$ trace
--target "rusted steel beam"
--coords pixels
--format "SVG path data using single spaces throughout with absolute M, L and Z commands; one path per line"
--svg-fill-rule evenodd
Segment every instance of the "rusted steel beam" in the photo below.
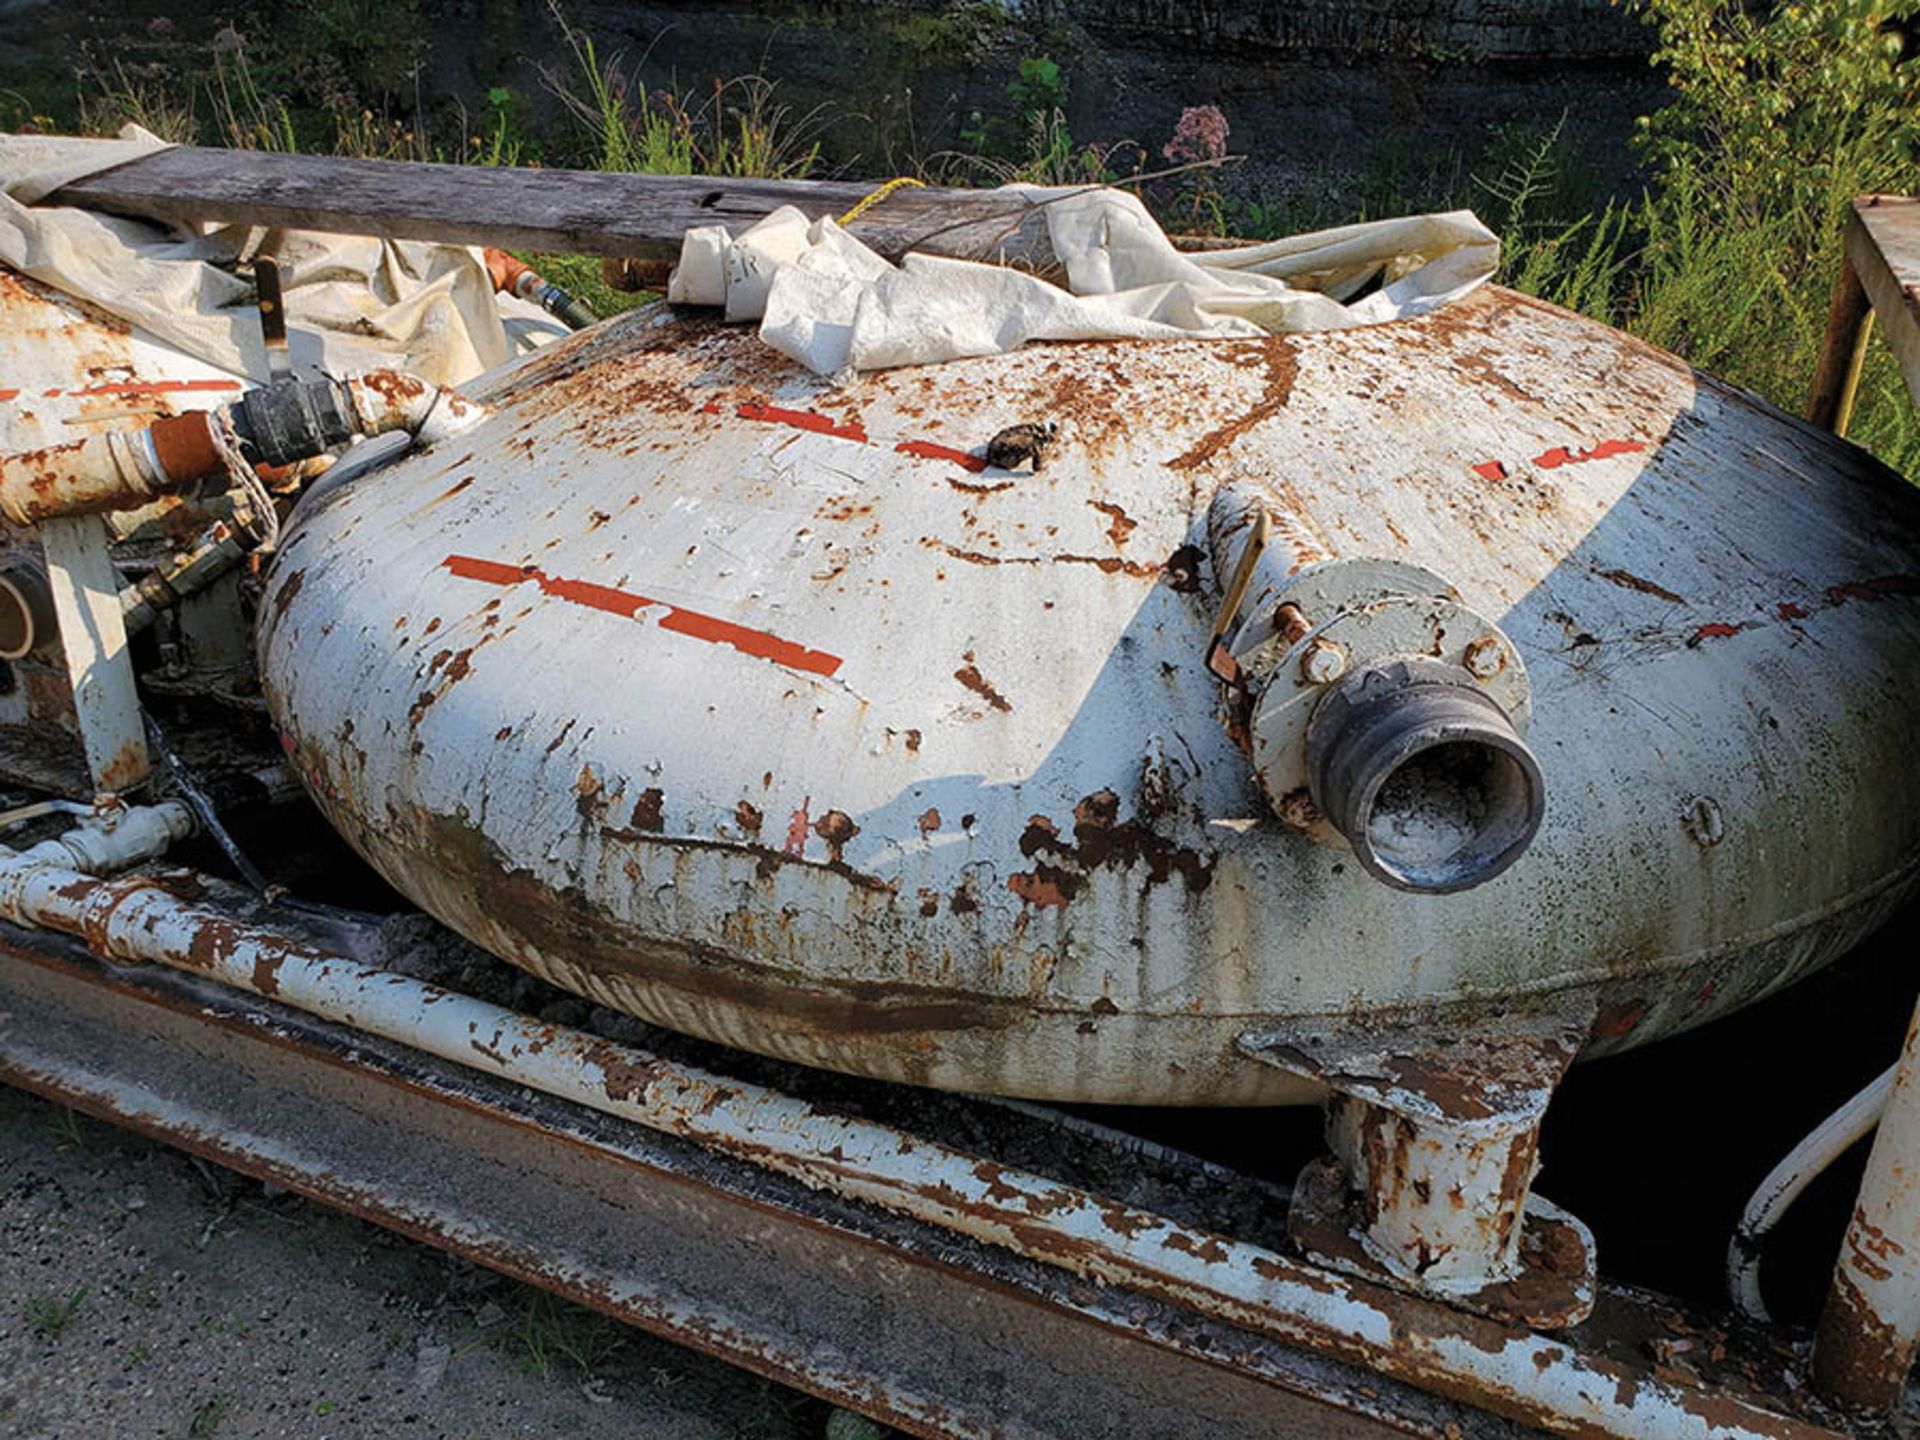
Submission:
M 1041 1440 L 1203 1433 L 1225 1439 L 1282 1434 L 1364 1440 L 1395 1434 L 1516 1440 L 1522 1429 L 1470 1407 L 1129 1291 L 1107 1286 L 834 1196 L 630 1123 L 595 1114 L 174 971 L 103 966 L 63 939 L 0 930 L 0 1079 L 312 1198 L 922 1436 L 1026 1435 Z
M 874 182 L 742 179 L 450 165 L 176 147 L 116 166 L 59 188 L 43 204 L 76 206 L 167 223 L 248 224 L 516 249 L 659 260 L 677 256 L 684 233 L 695 226 L 725 224 L 743 229 L 784 205 L 795 205 L 811 217 L 845 215 L 875 190 Z M 913 250 L 1043 268 L 1054 263 L 1043 217 L 1030 206 L 987 191 L 917 187 L 895 190 L 849 223 L 848 231 L 885 256 Z
M 355 1035 L 403 1043 L 421 1064 L 437 1057 L 661 1132 L 847 1201 L 873 1205 L 952 1237 L 987 1244 L 1096 1282 L 1537 1426 L 1583 1435 L 1808 1437 L 1832 1433 L 1727 1392 L 1691 1389 L 1609 1357 L 1337 1275 L 1266 1249 L 876 1123 L 810 1105 L 792 1095 L 528 1018 L 234 920 L 140 880 L 102 881 L 16 858 L 0 864 L 0 903 L 8 915 L 81 938 L 102 956 L 152 960 L 330 1019 L 350 1021 Z

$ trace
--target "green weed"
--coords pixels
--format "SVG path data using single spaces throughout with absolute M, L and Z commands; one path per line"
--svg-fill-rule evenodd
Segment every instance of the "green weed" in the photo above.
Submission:
M 87 1294 L 87 1287 L 83 1285 L 76 1288 L 64 1298 L 53 1296 L 34 1297 L 24 1305 L 24 1317 L 28 1325 L 38 1337 L 44 1340 L 54 1340 L 65 1332 L 77 1315 Z
M 55 1137 L 57 1149 L 85 1150 L 86 1146 L 79 1113 L 69 1108 L 63 1107 L 56 1112 L 48 1124 Z
M 215 1434 L 225 1417 L 231 1400 L 226 1394 L 221 1394 L 199 1406 L 191 1418 L 185 1433 L 188 1440 L 207 1440 Z
M 536 1291 L 529 1296 L 514 1328 L 501 1336 L 501 1342 L 513 1355 L 519 1372 L 544 1380 L 567 1368 L 590 1379 L 628 1342 L 624 1328 L 595 1312 Z

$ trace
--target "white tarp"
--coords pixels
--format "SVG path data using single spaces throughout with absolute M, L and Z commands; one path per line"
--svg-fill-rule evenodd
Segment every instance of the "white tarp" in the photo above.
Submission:
M 459 385 L 535 344 L 567 332 L 536 306 L 495 293 L 478 249 L 230 225 L 183 236 L 150 224 L 72 208 L 34 205 L 62 185 L 166 147 L 161 140 L 136 126 L 128 126 L 116 141 L 0 135 L 0 263 L 86 301 L 206 362 L 264 383 L 269 379 L 252 285 L 226 268 L 244 254 L 263 249 L 281 263 L 291 355 L 298 370 L 343 375 L 380 367 L 402 367 L 435 384 Z
M 1066 289 L 1019 270 L 911 253 L 896 267 L 826 219 L 811 221 L 791 206 L 775 212 L 736 238 L 718 225 L 688 232 L 668 299 L 687 304 L 722 305 L 731 320 L 759 319 L 766 343 L 824 375 L 1007 352 L 1031 340 L 1192 338 L 1351 328 L 1426 313 L 1463 295 L 1494 275 L 1499 256 L 1499 240 L 1469 210 L 1358 224 L 1241 248 L 1198 253 L 1178 252 L 1136 196 L 1112 189 L 1055 190 L 1008 186 L 1009 212 L 1041 203 L 1053 249 L 1065 269 Z M 1380 284 L 1358 300 L 1350 298 L 1376 278 Z

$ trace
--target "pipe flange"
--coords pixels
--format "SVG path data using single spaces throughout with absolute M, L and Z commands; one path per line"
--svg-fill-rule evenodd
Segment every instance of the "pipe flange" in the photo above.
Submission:
M 1286 798 L 1307 786 L 1306 733 L 1314 712 L 1331 687 L 1314 679 L 1321 671 L 1304 663 L 1313 646 L 1339 646 L 1346 662 L 1332 678 L 1337 681 L 1377 661 L 1408 656 L 1431 658 L 1464 671 L 1500 707 L 1517 734 L 1524 738 L 1531 721 L 1531 686 L 1523 659 L 1504 633 L 1450 594 L 1389 592 L 1349 594 L 1344 605 L 1329 609 L 1332 596 L 1303 594 L 1306 586 L 1285 596 L 1315 623 L 1292 645 L 1276 637 L 1258 645 L 1242 664 L 1243 672 L 1265 678 L 1250 725 L 1255 769 L 1268 801 L 1284 811 Z

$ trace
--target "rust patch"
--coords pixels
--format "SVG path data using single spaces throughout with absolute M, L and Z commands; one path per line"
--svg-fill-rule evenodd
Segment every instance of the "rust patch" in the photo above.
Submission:
M 1051 819 L 1037 815 L 1031 818 L 1018 844 L 1024 858 L 1044 858 L 1072 869 L 1060 873 L 1083 875 L 1099 868 L 1126 870 L 1145 865 L 1144 887 L 1165 883 L 1177 873 L 1192 892 L 1204 891 L 1211 882 L 1215 859 L 1183 846 L 1134 819 L 1121 821 L 1119 796 L 1105 788 L 1082 799 L 1075 807 L 1072 843 L 1065 841 Z
M 1219 1238 L 1211 1235 L 1174 1230 L 1161 1241 L 1163 1248 L 1188 1254 L 1208 1265 L 1223 1263 L 1229 1258 L 1229 1252 Z
M 918 828 L 923 836 L 932 834 L 939 831 L 942 821 L 939 809 L 930 807 L 919 817 Z
M 303 568 L 292 571 L 275 591 L 270 605 L 273 622 L 276 626 L 284 617 L 286 611 L 303 588 L 306 572 Z
M 1235 363 L 1256 363 L 1265 369 L 1265 383 L 1261 399 L 1243 415 L 1210 432 L 1184 453 L 1166 463 L 1171 470 L 1184 470 L 1208 463 L 1248 432 L 1286 406 L 1298 373 L 1297 362 L 1292 344 L 1282 336 L 1272 336 L 1253 342 L 1229 356 Z
M 1908 575 L 1891 575 L 1862 581 L 1850 582 L 1830 587 L 1826 593 L 1829 603 L 1837 605 L 1853 599 L 1875 602 L 1898 596 L 1920 595 L 1920 576 Z
M 973 651 L 968 651 L 963 657 L 966 663 L 954 673 L 954 678 L 967 688 L 980 696 L 994 709 L 1003 713 L 1011 713 L 1012 705 L 996 688 L 983 677 L 975 662 Z
M 1813 1352 L 1815 1383 L 1825 1393 L 1856 1407 L 1879 1410 L 1891 1408 L 1903 1391 L 1915 1347 L 1876 1311 L 1844 1263 L 1836 1272 L 1818 1323 Z
M 220 473 L 224 468 L 224 460 L 215 442 L 210 417 L 204 413 L 155 420 L 149 431 L 157 459 L 168 478 L 177 484 L 184 484 L 203 477 Z
M 1646 1000 L 1638 998 L 1624 1002 L 1606 1005 L 1599 1010 L 1589 1032 L 1594 1039 L 1609 1039 L 1618 1038 L 1631 1032 L 1647 1014 L 1649 1007 Z
M 896 980 L 852 981 L 788 971 L 730 951 L 661 938 L 634 930 L 603 912 L 578 890 L 553 888 L 507 859 L 486 835 L 458 816 L 422 815 L 421 845 L 470 898 L 478 919 L 540 955 L 582 973 L 666 987 L 740 1009 L 753 1026 L 847 1037 L 923 1032 L 965 1032 L 1024 1023 L 1027 1001 L 958 998 L 950 991 Z M 636 839 L 668 848 L 722 852 L 777 868 L 796 865 L 817 873 L 830 867 L 743 845 L 649 836 Z M 889 894 L 884 882 L 838 870 L 851 883 Z M 635 1087 L 644 1086 L 650 1071 L 631 1077 Z M 638 1090 L 621 1087 L 621 1098 Z
M 989 495 L 1014 488 L 1015 482 L 1011 481 L 974 483 L 961 480 L 955 477 L 947 476 L 944 482 L 955 490 L 971 495 Z
M 1118 556 L 1086 556 L 1074 554 L 1039 555 L 998 555 L 987 552 L 963 549 L 948 542 L 926 536 L 921 542 L 925 546 L 967 563 L 982 566 L 1064 564 L 1092 566 L 1108 574 L 1122 573 L 1135 578 L 1158 578 L 1163 572 L 1163 566 L 1128 560 Z
M 761 810 L 746 800 L 742 800 L 735 806 L 735 820 L 742 830 L 752 836 L 759 836 L 765 816 Z
M 630 818 L 630 824 L 633 829 L 645 832 L 660 832 L 664 827 L 663 805 L 664 799 L 662 790 L 657 787 L 648 787 L 642 791 L 636 800 Z
M 1078 876 L 1049 865 L 1041 864 L 1031 872 L 1017 872 L 1008 876 L 1008 889 L 1026 903 L 1037 908 L 1064 908 L 1082 883 Z
M 280 990 L 278 976 L 281 965 L 285 958 L 284 954 L 263 954 L 256 960 L 251 977 L 252 987 L 257 993 L 270 998 L 278 995 Z
M 574 785 L 577 812 L 585 820 L 594 820 L 602 807 L 601 795 L 604 789 L 604 781 L 588 766 L 583 766 Z
M 1110 523 L 1107 532 L 1112 543 L 1117 547 L 1123 546 L 1131 534 L 1138 527 L 1138 522 L 1129 517 L 1119 504 L 1100 500 L 1088 500 L 1087 505 L 1108 517 Z
M 1167 583 L 1172 590 L 1181 593 L 1193 593 L 1199 590 L 1201 582 L 1202 551 L 1196 545 L 1182 545 L 1170 554 L 1164 568 Z
M 1657 597 L 1672 603 L 1685 603 L 1683 597 L 1656 583 L 1619 568 L 1601 569 L 1596 572 L 1601 578 L 1621 587 Z
M 829 854 L 829 863 L 836 865 L 844 863 L 843 852 L 845 845 L 860 832 L 860 827 L 845 813 L 836 809 L 829 809 L 815 823 L 812 830 L 827 843 Z

